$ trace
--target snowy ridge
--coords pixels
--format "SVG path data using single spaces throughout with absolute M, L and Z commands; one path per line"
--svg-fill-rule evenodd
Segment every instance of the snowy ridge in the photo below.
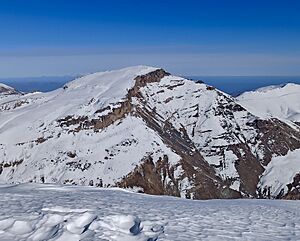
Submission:
M 2 83 L 0 83 L 0 89 L 1 89 L 5 90 L 3 89 L 11 90 L 15 90 L 13 88 L 9 86 Z
M 267 118 L 270 117 L 275 117 L 292 121 L 300 121 L 300 85 L 291 83 L 281 86 L 274 86 L 261 88 L 255 91 L 246 92 L 241 95 L 237 97 L 237 101 L 253 113 L 259 116 Z
M 0 102 L 1 100 L 1 99 L 8 98 L 6 97 L 13 95 L 17 95 L 21 93 L 18 92 L 13 88 L 4 84 L 0 83 Z

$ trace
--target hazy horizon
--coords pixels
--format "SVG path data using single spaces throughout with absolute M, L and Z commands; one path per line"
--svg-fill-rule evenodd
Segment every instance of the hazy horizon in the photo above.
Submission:
M 254 90 L 263 87 L 273 85 L 279 85 L 283 84 L 292 83 L 300 84 L 300 76 L 204 76 L 202 75 L 198 76 L 182 76 L 189 79 L 198 80 L 203 80 L 206 84 L 211 85 L 227 93 L 235 96 L 243 92 L 248 91 Z M 8 78 L 0 78 L 0 82 L 11 86 L 20 91 L 25 92 L 39 91 L 46 92 L 54 90 L 61 87 L 68 82 L 69 82 L 80 76 L 79 74 L 75 76 L 44 76 L 40 77 Z

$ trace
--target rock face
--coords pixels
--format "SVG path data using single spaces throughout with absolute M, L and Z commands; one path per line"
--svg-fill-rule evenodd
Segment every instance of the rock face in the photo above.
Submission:
M 0 106 L 0 181 L 9 183 L 20 182 L 43 182 L 98 186 L 102 187 L 117 186 L 151 194 L 170 195 L 195 199 L 255 197 L 275 197 L 263 183 L 261 177 L 273 161 L 273 156 L 285 156 L 292 151 L 300 149 L 300 135 L 299 126 L 274 118 L 260 117 L 251 113 L 232 97 L 200 81 L 196 82 L 172 75 L 162 69 L 140 66 L 119 70 L 92 74 L 70 82 L 61 89 L 47 93 L 38 93 L 1 98 Z M 287 182 L 280 197 L 297 197 L 297 178 L 291 183 Z
M 287 186 L 288 190 L 286 195 L 284 197 L 285 199 L 296 200 L 300 200 L 300 172 L 293 177 L 293 182 L 289 183 Z

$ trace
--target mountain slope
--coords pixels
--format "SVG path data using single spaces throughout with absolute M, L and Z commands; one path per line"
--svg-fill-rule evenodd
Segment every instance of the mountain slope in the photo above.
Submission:
M 19 93 L 13 88 L 4 84 L 0 83 L 0 96 L 15 94 Z
M 253 113 L 264 118 L 278 118 L 285 121 L 296 130 L 300 123 L 300 85 L 291 83 L 286 85 L 276 86 L 271 86 L 259 89 L 255 91 L 246 92 L 237 97 L 237 101 Z M 286 194 L 290 198 L 300 198 L 300 181 L 299 177 L 300 173 L 300 155 L 299 150 L 290 150 L 286 156 L 278 155 L 273 155 L 272 160 L 264 172 L 258 185 L 259 190 L 266 196 L 281 197 Z M 280 131 L 277 135 L 281 135 Z
M 138 66 L 119 70 L 97 73 L 77 79 L 67 84 L 63 88 L 47 93 L 35 93 L 17 96 L 13 98 L 0 100 L 0 181 L 12 183 L 17 182 L 31 182 L 64 183 L 97 186 L 116 186 L 130 188 L 147 193 L 172 195 L 196 199 L 219 198 L 236 198 L 244 196 L 256 197 L 261 175 L 274 156 L 283 155 L 300 148 L 300 133 L 297 128 L 276 118 L 270 119 L 256 116 L 237 103 L 234 98 L 210 86 L 172 75 L 161 69 L 144 66 Z

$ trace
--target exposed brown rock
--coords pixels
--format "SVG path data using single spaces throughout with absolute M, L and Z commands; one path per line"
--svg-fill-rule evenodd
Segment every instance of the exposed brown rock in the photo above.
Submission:
M 256 196 L 257 184 L 258 184 L 260 175 L 263 173 L 264 169 L 260 163 L 257 159 L 252 153 L 247 145 L 246 145 L 242 143 L 241 144 L 228 146 L 228 149 L 233 151 L 233 152 L 238 158 L 239 159 L 235 162 L 235 166 L 238 172 L 240 179 L 240 191 L 247 195 L 254 197 Z
M 293 182 L 288 184 L 287 187 L 288 187 L 288 191 L 287 194 L 283 197 L 284 199 L 293 200 L 300 200 L 300 173 L 297 173 L 293 179 Z M 280 199 L 280 196 L 279 197 Z
M 271 160 L 273 154 L 280 155 L 286 155 L 289 150 L 294 150 L 300 148 L 300 132 L 291 127 L 285 123 L 277 119 L 273 118 L 272 119 L 264 120 L 257 119 L 251 123 L 248 123 L 248 125 L 253 126 L 260 132 L 257 138 L 257 142 L 259 143 L 258 148 L 264 151 L 264 160 L 261 160 L 263 165 L 267 165 Z
M 67 127 L 71 126 L 72 125 L 76 125 L 81 124 L 89 118 L 86 116 L 75 117 L 70 115 L 62 119 L 57 120 L 57 121 L 60 125 L 62 127 L 66 126 Z
M 36 143 L 40 144 L 46 141 L 47 139 L 43 137 L 39 137 L 36 141 Z
M 194 183 L 194 187 L 190 191 L 193 195 L 195 199 L 225 198 L 237 198 L 242 196 L 239 193 L 231 189 L 216 175 L 214 170 L 204 159 L 188 136 L 184 127 L 181 128 L 181 132 L 179 132 L 167 121 L 161 125 L 155 116 L 155 113 L 147 111 L 147 108 L 136 108 L 136 114 L 144 120 L 150 128 L 156 131 L 160 136 L 166 145 L 167 145 L 182 158 L 182 166 L 189 180 Z
M 165 195 L 180 196 L 180 193 L 177 180 L 174 179 L 174 167 L 170 167 L 167 156 L 166 155 L 160 158 L 155 164 L 151 156 L 145 157 L 141 165 L 136 167 L 132 173 L 123 178 L 123 180 L 117 184 L 120 187 L 126 188 L 131 187 L 141 187 L 145 193 L 159 195 Z M 166 180 L 167 176 L 171 181 L 167 183 Z
M 211 86 L 207 86 L 207 90 L 215 90 L 215 88 Z

